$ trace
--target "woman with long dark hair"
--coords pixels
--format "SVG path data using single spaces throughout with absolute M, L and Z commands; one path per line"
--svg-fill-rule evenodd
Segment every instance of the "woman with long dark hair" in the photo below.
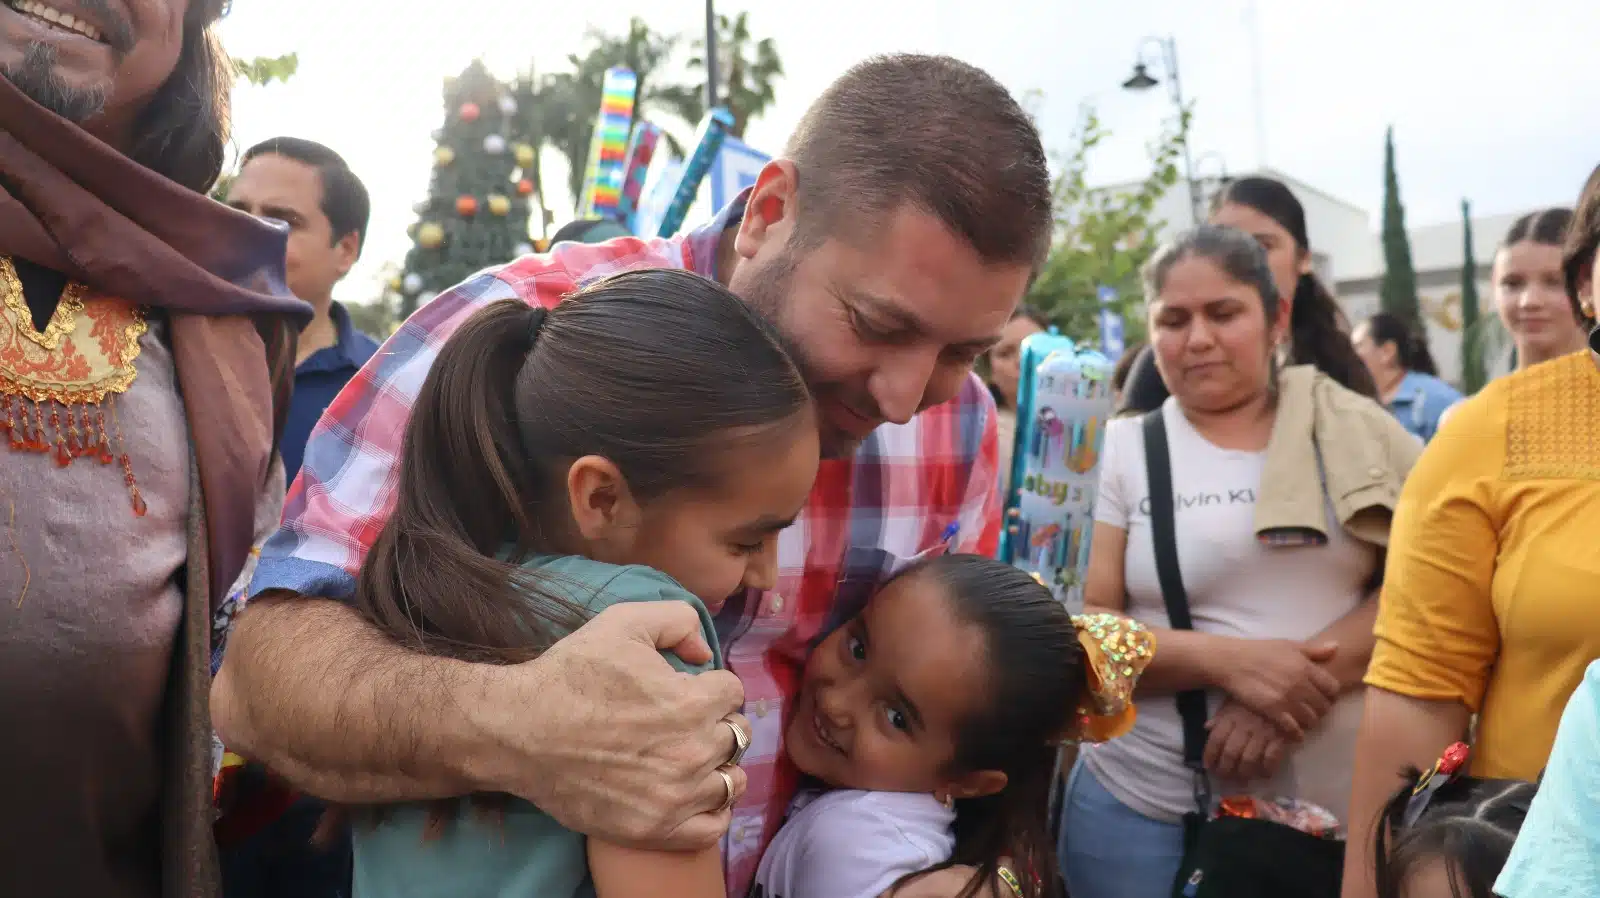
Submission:
M 1379 389 L 1379 399 L 1409 431 L 1424 442 L 1431 440 L 1447 410 L 1462 398 L 1461 393 L 1439 378 L 1425 335 L 1416 331 L 1397 315 L 1381 311 L 1357 327 L 1352 339 L 1358 355 L 1366 365 Z
M 1351 345 L 1344 317 L 1334 297 L 1314 273 L 1304 208 L 1286 185 L 1271 178 L 1248 177 L 1230 181 L 1212 200 L 1209 224 L 1236 228 L 1252 235 L 1262 247 L 1278 293 L 1289 303 L 1289 319 L 1279 360 L 1282 364 L 1311 364 L 1346 388 L 1370 397 L 1378 395 L 1372 376 Z M 1170 390 L 1160 382 L 1152 359 L 1137 361 L 1124 393 L 1123 410 L 1143 412 L 1158 407 Z

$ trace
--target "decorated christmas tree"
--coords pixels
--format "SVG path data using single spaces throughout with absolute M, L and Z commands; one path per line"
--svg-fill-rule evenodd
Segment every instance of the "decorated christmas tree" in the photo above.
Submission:
M 485 267 L 500 264 L 532 251 L 528 223 L 535 185 L 523 170 L 533 167 L 535 149 L 520 134 L 519 102 L 514 88 L 494 78 L 480 61 L 474 61 L 459 77 L 446 79 L 444 91 L 445 122 L 436 135 L 438 141 L 428 199 L 416 207 L 419 217 L 409 232 L 414 242 L 401 271 L 388 285 L 399 297 L 398 307 L 402 317 Z

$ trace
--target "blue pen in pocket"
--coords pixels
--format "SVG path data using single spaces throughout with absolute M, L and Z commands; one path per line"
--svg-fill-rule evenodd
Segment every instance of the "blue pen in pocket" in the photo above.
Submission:
M 945 528 L 939 542 L 944 545 L 947 551 L 952 553 L 956 551 L 959 537 L 960 527 L 959 522 L 952 522 Z

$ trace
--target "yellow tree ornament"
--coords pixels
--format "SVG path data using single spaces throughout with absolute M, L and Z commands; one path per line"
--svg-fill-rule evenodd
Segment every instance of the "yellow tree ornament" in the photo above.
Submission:
M 511 209 L 511 202 L 507 196 L 496 194 L 492 194 L 487 199 L 487 204 L 490 212 L 497 216 L 504 216 L 508 215 Z
M 518 166 L 524 169 L 530 168 L 534 162 L 536 153 L 534 147 L 526 143 L 520 143 L 515 146 L 514 151 L 515 159 Z
M 445 235 L 443 227 L 435 222 L 423 223 L 418 229 L 417 236 L 417 243 L 425 249 L 435 249 L 442 245 Z
M 452 149 L 446 146 L 439 146 L 434 153 L 436 164 L 441 167 L 447 167 L 454 162 L 456 154 Z

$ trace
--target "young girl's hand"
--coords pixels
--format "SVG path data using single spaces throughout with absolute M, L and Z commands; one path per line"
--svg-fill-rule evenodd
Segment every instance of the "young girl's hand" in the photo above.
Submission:
M 1246 784 L 1272 777 L 1283 760 L 1289 741 L 1278 728 L 1245 706 L 1230 700 L 1224 704 L 1208 723 L 1209 734 L 1204 757 L 1205 767 L 1220 778 Z

